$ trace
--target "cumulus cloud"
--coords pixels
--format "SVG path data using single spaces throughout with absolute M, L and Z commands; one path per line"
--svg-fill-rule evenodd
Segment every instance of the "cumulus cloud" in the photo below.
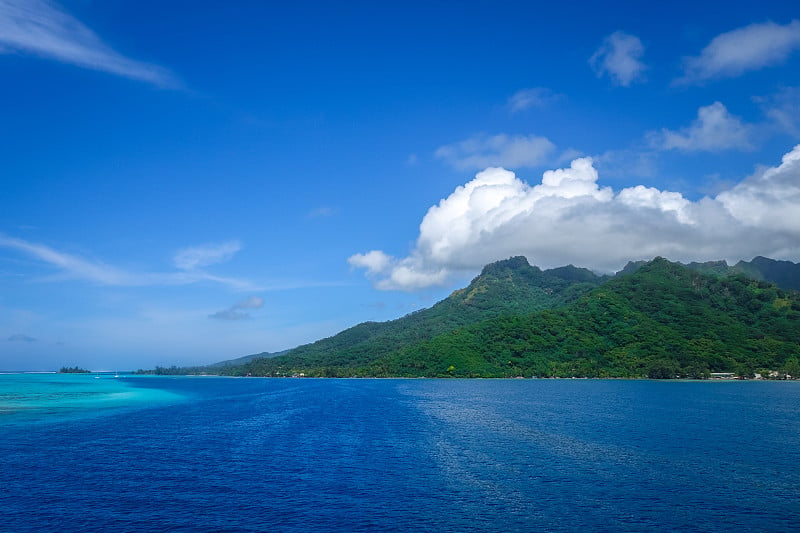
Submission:
M 363 254 L 356 254 L 348 258 L 349 264 L 354 267 L 366 269 L 368 274 L 379 274 L 385 271 L 389 266 L 391 262 L 391 258 L 381 251 L 374 250 Z
M 21 342 L 30 343 L 38 341 L 36 338 L 23 334 L 15 334 L 8 337 L 7 340 L 9 342 Z
M 727 191 L 722 192 L 716 198 L 735 219 L 749 228 L 755 228 L 784 233 L 797 239 L 794 247 L 797 248 L 800 236 L 800 144 L 794 150 L 783 156 L 781 166 L 764 169 L 751 176 Z
M 675 149 L 685 151 L 718 151 L 732 149 L 739 149 L 748 150 L 753 148 L 751 143 L 752 127 L 742 122 L 740 118 L 730 114 L 726 107 L 721 102 L 715 102 L 711 105 L 699 108 L 697 117 L 691 125 L 678 131 L 663 129 L 658 133 L 650 133 L 649 138 L 654 147 L 665 150 Z
M 656 209 L 664 213 L 672 212 L 678 222 L 685 224 L 691 224 L 693 221 L 690 214 L 690 202 L 679 193 L 667 191 L 662 191 L 655 188 L 639 185 L 632 187 L 623 189 L 617 194 L 617 199 L 621 204 L 635 208 Z
M 551 89 L 540 87 L 534 88 L 522 89 L 513 94 L 508 100 L 507 105 L 511 112 L 518 112 L 533 108 L 537 108 L 544 107 L 562 98 L 564 96 L 554 93 Z
M 264 306 L 264 302 L 263 298 L 256 296 L 250 296 L 227 309 L 219 311 L 210 315 L 209 318 L 221 320 L 241 320 L 253 318 L 247 310 L 258 309 Z
M 0 53 L 28 53 L 89 69 L 111 73 L 117 75 L 150 83 L 160 87 L 178 87 L 178 82 L 169 71 L 159 66 L 131 59 L 115 51 L 107 45 L 93 32 L 79 21 L 64 11 L 55 3 L 45 0 L 0 0 Z
M 400 260 L 377 250 L 373 250 L 364 254 L 355 254 L 348 258 L 348 262 L 352 267 L 365 269 L 368 277 L 374 280 L 376 287 L 382 290 L 415 290 L 443 283 L 449 274 L 446 269 L 440 268 L 433 271 L 427 271 L 420 269 L 415 258 L 408 258 Z
M 637 81 L 643 80 L 646 67 L 640 60 L 644 53 L 644 46 L 638 37 L 618 31 L 605 38 L 602 44 L 588 61 L 599 77 L 606 75 L 610 77 L 613 83 L 626 87 Z
M 576 158 L 569 167 L 545 172 L 539 184 L 531 185 L 519 179 L 513 172 L 500 168 L 488 168 L 430 208 L 420 224 L 420 233 L 414 248 L 406 258 L 396 258 L 379 251 L 351 256 L 350 265 L 366 268 L 378 289 L 413 290 L 446 282 L 453 273 L 474 271 L 489 262 L 515 255 L 525 255 L 534 263 L 544 267 L 574 264 L 608 272 L 620 269 L 628 260 L 647 259 L 660 255 L 674 260 L 695 261 L 718 259 L 736 260 L 761 255 L 782 259 L 798 259 L 800 252 L 800 144 L 784 157 L 781 165 L 758 172 L 716 196 L 691 201 L 679 193 L 640 185 L 616 191 L 599 185 L 599 177 L 591 158 Z
M 785 26 L 770 22 L 749 25 L 717 36 L 701 51 L 699 56 L 684 58 L 684 75 L 675 81 L 676 84 L 696 84 L 718 78 L 735 77 L 747 72 L 782 63 L 788 58 L 790 54 L 800 48 L 800 20 L 794 20 Z
M 491 136 L 475 136 L 463 141 L 439 147 L 434 154 L 458 170 L 471 170 L 483 168 L 490 166 L 500 166 L 513 168 L 530 167 L 545 164 L 555 149 L 555 145 L 547 138 L 533 135 L 523 136 L 519 135 L 515 136 L 501 134 Z

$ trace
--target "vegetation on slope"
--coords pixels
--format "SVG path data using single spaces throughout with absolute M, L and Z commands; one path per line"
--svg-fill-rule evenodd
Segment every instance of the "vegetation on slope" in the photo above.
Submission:
M 409 362 L 434 360 L 446 353 L 443 363 L 452 375 L 516 375 L 610 377 L 702 377 L 711 372 L 731 372 L 748 375 L 759 369 L 781 368 L 800 355 L 800 300 L 797 293 L 787 293 L 770 284 L 739 277 L 721 279 L 700 274 L 682 266 L 659 259 L 648 264 L 632 275 L 620 277 L 591 292 L 577 302 L 562 309 L 519 317 L 504 317 L 446 335 L 432 343 L 411 348 L 395 370 L 403 370 Z
M 204 367 L 164 368 L 139 372 L 165 374 L 209 373 L 235 375 L 512 377 L 516 376 L 702 378 L 713 372 L 730 372 L 745 376 L 770 371 L 800 376 L 800 293 L 783 289 L 800 286 L 800 264 L 763 258 L 730 266 L 721 261 L 683 265 L 659 258 L 649 262 L 630 263 L 614 278 L 600 277 L 585 269 L 570 266 L 544 271 L 529 265 L 525 258 L 519 257 L 487 265 L 471 284 L 430 308 L 388 322 L 359 324 L 334 336 L 278 354 L 257 354 Z
M 367 367 L 377 358 L 398 354 L 409 346 L 430 340 L 437 336 L 480 321 L 504 315 L 518 315 L 558 307 L 574 300 L 606 279 L 587 270 L 570 266 L 545 271 L 530 265 L 524 257 L 516 257 L 487 265 L 468 287 L 454 292 L 449 297 L 430 308 L 415 312 L 396 320 L 381 323 L 367 322 L 348 329 L 334 336 L 289 351 L 286 355 L 268 360 L 257 359 L 238 369 L 238 373 L 249 372 L 255 375 L 274 374 L 283 369 L 314 368 L 323 373 L 330 369 L 332 373 L 337 374 L 348 369 Z
M 384 350 L 375 343 L 355 357 L 345 343 L 328 358 L 308 357 L 306 352 L 296 350 L 283 357 L 253 361 L 238 371 L 257 375 L 303 374 L 309 376 L 420 376 L 503 377 L 519 376 L 701 378 L 712 372 L 733 372 L 749 376 L 760 369 L 782 369 L 793 364 L 800 355 L 800 298 L 797 292 L 788 292 L 766 282 L 749 279 L 744 276 L 716 277 L 658 258 L 641 266 L 632 274 L 617 277 L 560 308 L 524 313 L 508 312 L 425 339 Z
M 58 373 L 90 373 L 90 371 L 79 367 L 77 366 L 72 367 L 68 367 L 64 366 L 59 369 Z
M 759 256 L 754 258 L 751 262 L 740 261 L 731 268 L 733 272 L 740 273 L 750 278 L 760 280 L 772 282 L 785 289 L 800 290 L 800 264 L 793 263 L 789 261 L 779 261 Z

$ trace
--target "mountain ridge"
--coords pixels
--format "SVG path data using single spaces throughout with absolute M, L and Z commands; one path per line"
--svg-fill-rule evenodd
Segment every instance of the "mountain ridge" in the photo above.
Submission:
M 728 276 L 740 274 L 752 279 L 774 283 L 784 289 L 800 290 L 800 263 L 783 260 L 776 260 L 757 255 L 750 262 L 741 260 L 731 267 L 726 260 L 715 260 L 703 262 L 691 262 L 686 264 L 675 262 L 690 269 L 710 275 L 721 276 Z M 634 272 L 641 266 L 649 262 L 641 261 L 629 261 L 623 269 L 617 272 L 616 276 L 629 274 Z
M 336 335 L 289 350 L 284 356 L 293 360 L 305 360 L 313 366 L 338 366 L 343 358 L 354 364 L 365 363 L 373 359 L 376 352 L 392 352 L 402 349 L 409 343 L 421 342 L 461 327 L 503 314 L 522 314 L 559 306 L 575 299 L 585 292 L 605 281 L 606 277 L 596 275 L 585 269 L 566 268 L 545 271 L 529 264 L 526 258 L 518 256 L 486 265 L 467 287 L 454 291 L 448 297 L 429 308 L 420 310 L 388 322 L 365 322 L 344 330 Z
M 401 359 L 385 359 L 379 363 L 391 374 L 409 375 L 411 368 L 428 375 L 451 375 L 461 377 L 510 377 L 535 375 L 549 377 L 678 377 L 701 378 L 716 372 L 731 372 L 747 376 L 790 368 L 797 376 L 797 359 L 800 354 L 800 293 L 779 289 L 775 285 L 739 276 L 722 278 L 707 275 L 657 257 L 630 275 L 614 278 L 568 306 L 529 315 L 494 319 L 438 337 L 430 342 L 411 347 Z
M 543 270 L 519 256 L 488 264 L 468 285 L 432 306 L 386 322 L 364 322 L 332 336 L 276 354 L 255 354 L 207 366 L 201 371 L 235 375 L 414 376 L 509 377 L 519 375 L 613 377 L 701 377 L 713 372 L 739 371 L 753 374 L 753 368 L 783 368 L 792 357 L 800 356 L 800 305 L 795 287 L 800 287 L 800 264 L 759 257 L 730 266 L 724 261 L 680 264 L 659 257 L 649 261 L 630 262 L 614 276 L 603 276 L 573 265 Z M 652 338 L 655 331 L 664 343 Z M 758 350 L 771 355 L 760 358 Z

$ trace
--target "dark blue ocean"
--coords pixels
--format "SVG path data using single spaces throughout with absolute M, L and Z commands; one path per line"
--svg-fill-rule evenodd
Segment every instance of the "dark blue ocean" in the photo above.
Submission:
M 674 382 L 570 380 L 392 380 L 177 378 L 49 375 L 0 377 L 0 530 L 9 531 L 629 531 L 653 530 L 710 531 L 787 531 L 800 529 L 800 382 Z

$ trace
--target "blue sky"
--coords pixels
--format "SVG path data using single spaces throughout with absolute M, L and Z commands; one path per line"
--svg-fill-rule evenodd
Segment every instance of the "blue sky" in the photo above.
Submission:
M 467 283 L 486 263 L 518 254 L 545 268 L 571 263 L 605 272 L 617 271 L 629 259 L 748 260 L 757 254 L 800 262 L 800 43 L 800 12 L 795 2 L 550 2 L 247 2 L 91 1 L 0 0 L 0 369 L 38 370 L 76 364 L 97 370 L 208 363 L 262 351 L 277 351 L 325 337 L 365 320 L 388 320 L 430 305 Z

